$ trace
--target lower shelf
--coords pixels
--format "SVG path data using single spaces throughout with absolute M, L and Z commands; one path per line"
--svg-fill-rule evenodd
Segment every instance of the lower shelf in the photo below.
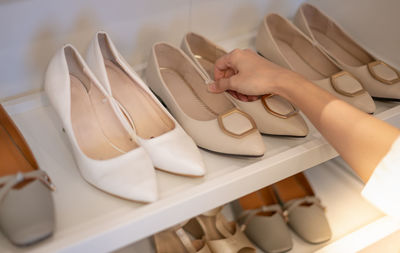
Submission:
M 124 200 L 111 196 L 91 186 L 83 180 L 75 163 L 65 135 L 62 131 L 57 116 L 48 103 L 44 94 L 40 92 L 10 101 L 3 104 L 24 135 L 35 155 L 41 168 L 47 172 L 58 188 L 54 194 L 56 214 L 56 232 L 51 238 L 28 248 L 15 248 L 0 233 L 0 252 L 110 252 L 140 240 L 166 228 L 213 208 L 221 205 L 301 171 L 322 163 L 337 156 L 334 150 L 310 124 L 310 134 L 305 139 L 263 136 L 267 149 L 265 156 L 255 159 L 220 155 L 201 150 L 207 169 L 207 175 L 203 178 L 194 179 L 172 175 L 158 171 L 157 176 L 159 187 L 160 199 L 153 203 L 145 205 Z M 400 105 L 393 103 L 378 103 L 377 117 L 390 121 L 400 127 Z M 334 213 L 339 212 L 333 207 L 330 212 Z M 326 194 L 338 194 L 327 190 Z M 344 233 L 339 231 L 340 236 Z
M 345 164 L 341 158 L 336 158 L 332 160 L 307 170 L 305 173 L 317 195 L 321 198 L 323 204 L 327 207 L 326 212 L 332 231 L 333 236 L 330 241 L 322 244 L 314 245 L 305 242 L 292 232 L 292 238 L 294 243 L 294 247 L 290 252 L 302 253 L 319 251 L 320 252 L 353 252 L 354 244 L 347 244 L 342 242 L 347 235 L 371 223 L 388 218 L 361 197 L 360 193 L 364 184 L 345 169 Z M 151 238 L 147 238 L 125 248 L 118 250 L 117 253 L 151 253 L 155 252 L 152 240 Z M 365 247 L 377 240 L 380 236 L 376 236 L 367 241 L 363 240 L 358 243 L 359 247 Z M 224 208 L 224 213 L 227 218 L 232 218 L 232 213 L 228 205 Z M 400 224 L 396 224 L 394 228 L 400 229 Z M 379 231 L 382 235 L 386 231 Z M 260 253 L 263 251 L 259 250 L 256 252 Z M 352 236 L 353 239 L 358 237 Z M 392 230 L 387 231 L 392 233 Z

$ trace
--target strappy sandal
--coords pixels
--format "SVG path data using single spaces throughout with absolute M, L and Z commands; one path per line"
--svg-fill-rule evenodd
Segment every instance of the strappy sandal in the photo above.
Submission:
M 187 224 L 187 228 L 193 234 L 204 234 L 207 243 L 210 249 L 214 253 L 255 253 L 256 249 L 243 232 L 240 228 L 236 222 L 228 222 L 222 214 L 221 211 L 223 207 L 218 207 L 200 215 L 195 218 L 195 219 L 200 226 L 200 228 L 193 223 L 193 220 Z
M 156 248 L 156 253 L 211 253 L 209 248 L 204 239 L 204 234 L 197 237 L 187 232 L 185 226 L 189 222 L 185 222 L 180 224 L 163 231 L 153 236 Z M 191 224 L 192 227 L 196 226 L 196 220 L 192 219 Z

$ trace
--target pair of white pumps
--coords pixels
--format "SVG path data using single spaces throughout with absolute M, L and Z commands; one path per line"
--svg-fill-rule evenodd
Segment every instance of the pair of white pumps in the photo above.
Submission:
M 75 48 L 71 45 L 66 45 L 57 52 L 50 62 L 45 77 L 45 90 L 51 103 L 60 117 L 65 131 L 70 141 L 76 162 L 84 179 L 99 189 L 122 198 L 142 202 L 151 202 L 157 200 L 158 196 L 155 168 L 176 174 L 196 177 L 205 175 L 205 166 L 197 146 L 165 108 L 161 104 L 137 74 L 132 69 L 119 53 L 108 35 L 103 32 L 98 32 L 90 44 L 87 53 L 86 62 Z

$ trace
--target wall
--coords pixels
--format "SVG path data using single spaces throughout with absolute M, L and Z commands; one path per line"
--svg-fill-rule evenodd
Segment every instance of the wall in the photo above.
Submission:
M 44 71 L 51 56 L 65 43 L 72 43 L 83 53 L 91 38 L 97 30 L 104 30 L 108 32 L 129 63 L 136 65 L 145 62 L 152 44 L 160 40 L 179 45 L 182 36 L 189 31 L 198 32 L 217 42 L 252 32 L 257 28 L 264 15 L 269 12 L 277 12 L 289 17 L 293 16 L 297 8 L 304 0 L 148 0 L 144 1 L 134 0 L 83 0 L 0 0 L 0 100 L 2 100 L 42 89 Z M 400 20 L 397 14 L 399 3 L 395 0 L 378 1 L 374 0 L 316 0 L 311 1 L 337 20 L 366 46 L 391 63 L 400 66 L 399 33 L 396 26 Z

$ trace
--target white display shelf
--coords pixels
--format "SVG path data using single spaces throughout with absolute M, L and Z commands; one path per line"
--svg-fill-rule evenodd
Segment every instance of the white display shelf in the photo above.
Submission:
M 318 251 L 320 253 L 356 252 L 391 234 L 400 228 L 400 223 L 395 221 L 384 215 L 372 205 L 363 198 L 360 193 L 363 187 L 363 183 L 349 172 L 347 166 L 341 158 L 338 157 L 307 170 L 305 173 L 317 196 L 321 199 L 322 203 L 326 208 L 326 215 L 332 231 L 332 237 L 330 241 L 322 244 L 309 244 L 292 232 L 293 247 L 290 253 L 309 253 Z M 128 246 L 115 253 L 155 253 L 154 246 L 150 237 Z M 228 205 L 224 209 L 224 214 L 228 219 L 232 219 L 232 212 Z M 264 252 L 258 249 L 257 253 Z
M 246 158 L 221 155 L 201 150 L 207 169 L 207 176 L 195 179 L 173 175 L 157 171 L 160 199 L 152 204 L 141 204 L 120 199 L 105 193 L 93 187 L 84 181 L 80 175 L 69 148 L 69 143 L 61 128 L 58 118 L 53 108 L 49 106 L 43 93 L 37 93 L 4 103 L 5 107 L 24 135 L 43 170 L 47 171 L 57 187 L 54 195 L 56 214 L 56 229 L 54 235 L 41 243 L 25 248 L 15 248 L 0 234 L 0 252 L 107 252 L 115 250 L 147 237 L 170 226 L 233 200 L 239 197 L 333 158 L 338 155 L 315 129 L 311 128 L 310 134 L 305 138 L 262 137 L 268 150 L 262 158 Z M 377 117 L 400 125 L 400 106 L 394 103 L 378 103 Z

